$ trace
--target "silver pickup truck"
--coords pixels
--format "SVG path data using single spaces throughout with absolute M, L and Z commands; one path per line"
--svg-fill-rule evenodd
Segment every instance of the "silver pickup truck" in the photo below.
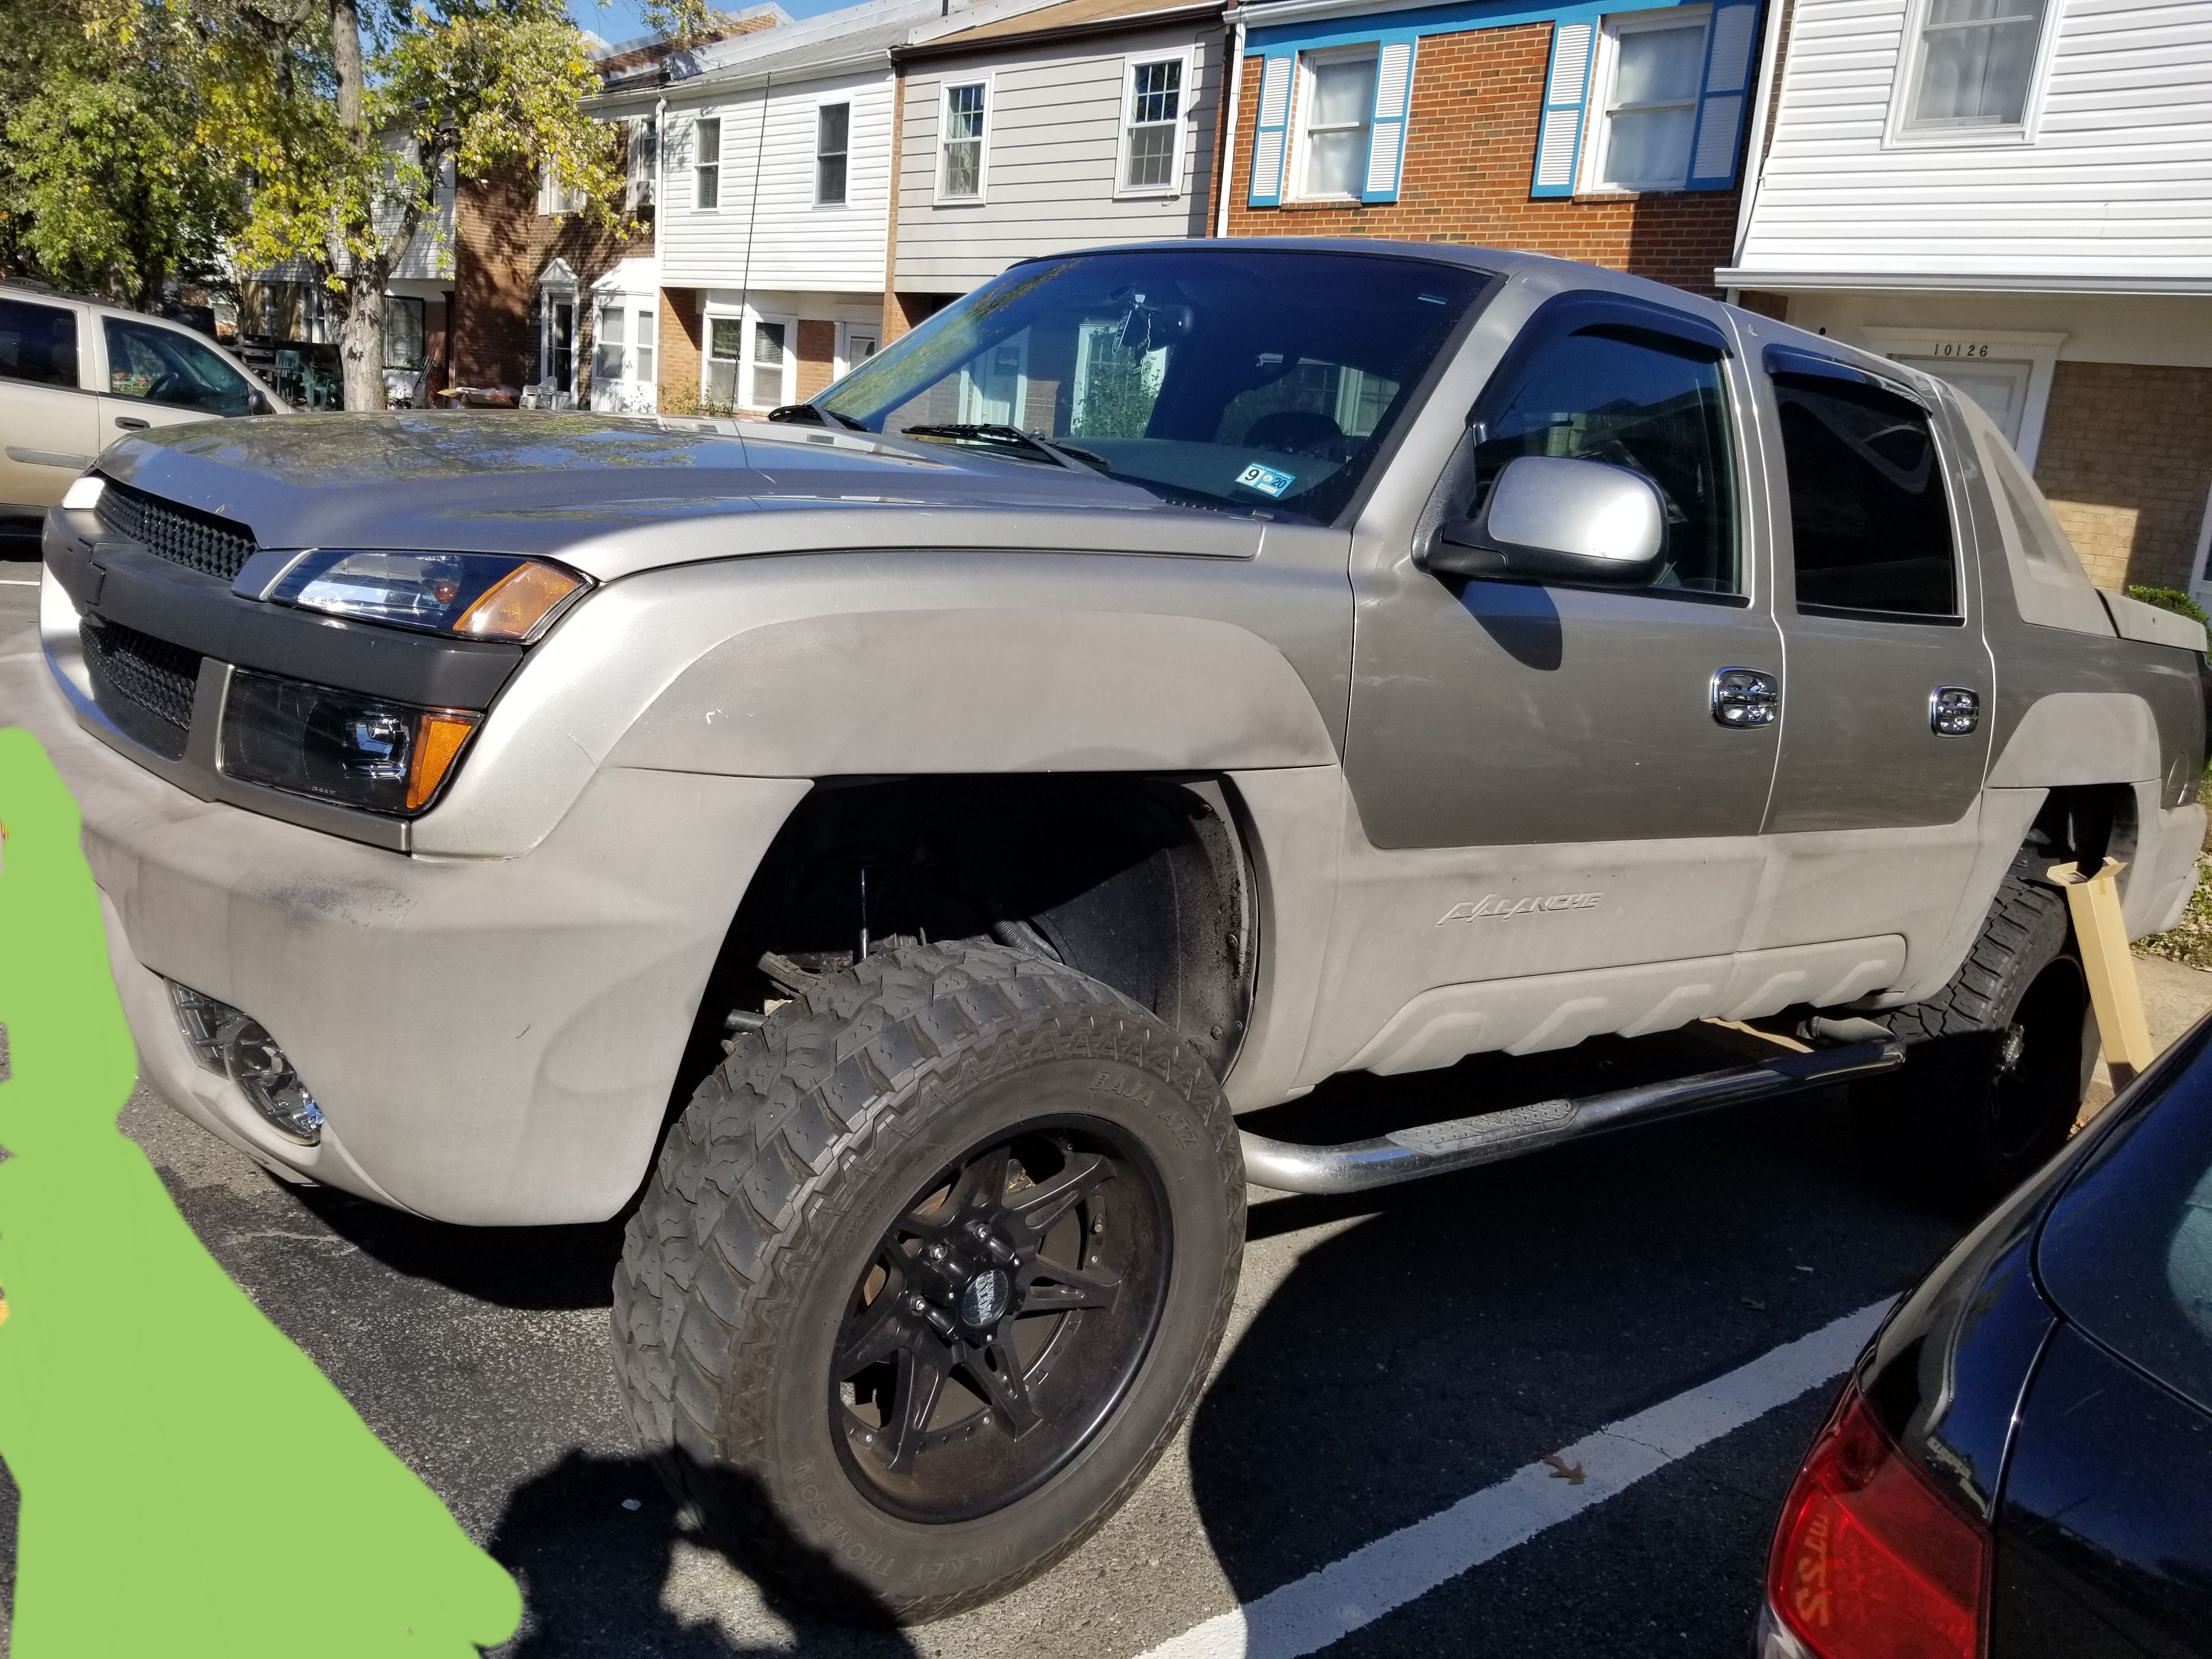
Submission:
M 1976 408 L 1924 374 L 1735 309 L 1602 270 L 1487 249 L 1257 240 L 1128 247 L 1027 262 L 896 343 L 822 396 L 757 422 L 460 414 L 250 421 L 143 433 L 112 447 L 46 520 L 41 648 L 9 659 L 0 709 L 42 734 L 76 794 L 145 1080 L 271 1170 L 460 1224 L 629 1221 L 612 1300 L 615 1360 L 636 1427 L 709 1528 L 807 1595 L 915 1620 L 975 1604 L 1056 1560 L 1131 1492 L 1192 1404 L 1224 1325 L 1239 1265 L 1247 1185 L 1335 1193 L 1495 1158 L 1670 1112 L 1839 1083 L 1896 1158 L 1985 1192 L 2031 1169 L 2067 1134 L 2096 1050 L 2055 863 L 2122 859 L 2130 930 L 2167 926 L 2190 894 L 2204 828 L 2205 635 L 2197 625 L 2094 588 L 2027 471 Z M 1711 1020 L 1763 1023 L 1774 1059 L 1321 1146 L 1265 1138 L 1236 1122 L 1352 1069 L 1390 1074 Z

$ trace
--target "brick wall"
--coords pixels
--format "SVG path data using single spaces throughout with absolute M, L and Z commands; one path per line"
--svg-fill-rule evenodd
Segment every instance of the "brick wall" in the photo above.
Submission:
M 797 324 L 797 364 L 795 386 L 797 401 L 806 402 L 828 386 L 835 377 L 836 325 L 833 322 L 801 319 Z
M 1247 58 L 1228 177 L 1231 234 L 1362 236 L 1485 245 L 1527 250 L 1597 264 L 1712 295 L 1712 272 L 1731 256 L 1738 196 L 1734 190 L 1534 201 L 1528 195 L 1553 25 L 1538 23 L 1424 37 L 1417 50 L 1409 126 L 1399 198 L 1393 204 L 1295 204 L 1256 210 L 1247 205 L 1262 58 Z
M 887 345 L 961 296 L 951 295 L 901 293 L 888 290 L 884 295 L 880 345 Z
M 2212 369 L 2061 361 L 2057 365 L 2035 471 L 2039 483 L 2097 584 L 2112 590 L 2132 585 L 2186 588 L 2212 483 L 2212 425 L 2204 416 L 2212 404 Z
M 565 259 L 579 278 L 577 381 L 580 405 L 589 393 L 590 283 L 626 255 L 651 253 L 652 240 L 649 224 L 626 237 L 617 226 L 592 225 L 583 215 L 540 216 L 538 212 L 535 173 L 517 168 L 462 184 L 456 198 L 453 375 L 455 385 L 523 386 L 537 380 L 538 340 L 530 325 L 530 313 L 545 264 L 556 257 Z
M 702 310 L 699 289 L 664 288 L 660 290 L 657 336 L 660 349 L 657 362 L 659 410 L 663 413 L 678 414 L 695 411 L 698 404 L 703 352 Z

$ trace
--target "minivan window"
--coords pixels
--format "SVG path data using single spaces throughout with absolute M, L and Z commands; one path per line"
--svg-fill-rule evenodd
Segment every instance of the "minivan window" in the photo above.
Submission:
M 1535 455 L 1595 459 L 1634 470 L 1657 485 L 1666 508 L 1665 564 L 1655 586 L 1725 594 L 1741 592 L 1734 459 L 1719 353 L 1711 348 L 1638 329 L 1597 324 L 1553 341 L 1533 361 L 1502 410 L 1486 419 L 1485 435 L 1475 449 L 1476 495 L 1468 510 L 1476 513 L 1494 477 L 1514 458 Z
M 1788 485 L 1798 611 L 1809 613 L 1841 612 L 1896 620 L 1959 616 L 1955 556 L 1942 470 L 1927 413 L 1917 404 L 1873 386 L 1808 374 L 1778 374 L 1773 377 Z
M 133 320 L 111 318 L 103 319 L 107 348 L 110 392 L 215 416 L 241 416 L 252 411 L 254 393 L 249 382 L 215 352 L 177 331 Z
M 0 379 L 75 388 L 79 385 L 76 314 L 66 308 L 0 298 Z
M 1066 463 L 1024 438 L 1042 439 L 1065 457 L 1169 500 L 1206 507 L 1329 521 L 1347 504 L 1408 411 L 1421 383 L 1491 278 L 1480 270 L 1420 259 L 1351 253 L 1212 247 L 1093 253 L 1020 264 L 883 349 L 814 403 L 841 424 L 930 443 L 959 443 L 1048 470 Z

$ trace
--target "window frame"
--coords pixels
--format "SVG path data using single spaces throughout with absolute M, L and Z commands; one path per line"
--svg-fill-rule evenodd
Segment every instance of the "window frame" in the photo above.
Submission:
M 694 212 L 717 213 L 720 210 L 720 175 L 721 172 L 724 120 L 720 115 L 699 114 L 693 118 L 690 160 L 693 182 L 691 206 Z M 714 129 L 714 160 L 703 161 L 703 131 L 710 126 Z M 712 181 L 712 200 L 708 199 L 709 175 Z
M 1196 70 L 1194 48 L 1188 45 L 1179 49 L 1130 54 L 1123 59 L 1121 105 L 1115 173 L 1116 198 L 1171 199 L 1182 194 L 1183 173 L 1188 160 L 1188 138 L 1194 116 L 1193 92 Z M 1181 66 L 1176 115 L 1168 121 L 1139 123 L 1135 118 L 1138 73 L 1140 69 L 1173 63 Z M 1128 182 L 1135 131 L 1139 126 L 1171 128 L 1174 136 L 1167 182 L 1161 185 L 1133 185 Z
M 1969 580 L 1966 510 L 1956 484 L 1961 477 L 1941 406 L 1941 392 L 1929 393 L 1912 383 L 1913 370 L 1899 363 L 1893 375 L 1872 372 L 1839 359 L 1793 347 L 1768 345 L 1757 365 L 1771 434 L 1775 482 L 1781 487 L 1773 556 L 1778 574 L 1785 564 L 1789 573 L 1789 615 L 1906 626 L 1962 629 L 1978 623 L 1974 586 Z M 1938 486 L 1943 500 L 1951 553 L 1954 611 L 1948 613 L 1888 611 L 1805 601 L 1798 591 L 1794 503 L 1789 491 L 1789 464 L 1777 378 L 1783 376 L 1859 386 L 1917 408 L 1926 422 Z M 1780 592 L 1777 593 L 1777 611 L 1782 612 Z
M 1926 39 L 1932 0 L 1909 0 L 1898 54 L 1882 143 L 1884 149 L 2007 148 L 2035 143 L 2039 137 L 2063 0 L 2040 0 L 2041 9 L 2035 22 L 2038 36 L 2023 93 L 2022 118 L 2018 123 L 1921 122 L 1913 117 L 1926 64 Z
M 1309 118 L 1315 97 L 1315 68 L 1336 64 L 1364 62 L 1370 71 L 1364 116 L 1358 124 L 1332 124 L 1324 130 L 1330 132 L 1354 130 L 1364 135 L 1367 142 L 1360 148 L 1360 176 L 1364 180 L 1373 142 L 1375 77 L 1379 69 L 1381 42 L 1376 40 L 1298 52 L 1290 120 L 1291 137 L 1288 162 L 1288 182 L 1296 188 L 1281 191 L 1280 202 L 1358 204 L 1363 200 L 1362 192 L 1316 192 L 1306 187 L 1313 128 Z
M 1757 486 L 1751 448 L 1767 443 L 1764 417 L 1749 394 L 1742 357 L 1729 331 L 1711 320 L 1654 302 L 1593 289 L 1577 289 L 1548 300 L 1530 317 L 1476 398 L 1469 424 L 1491 428 L 1524 388 L 1528 374 L 1545 354 L 1566 339 L 1591 327 L 1607 326 L 1661 336 L 1716 355 L 1716 368 L 1723 394 L 1735 527 L 1735 591 L 1730 592 L 1656 586 L 1616 590 L 1622 597 L 1747 609 L 1762 602 L 1765 557 L 1753 531 Z M 1463 446 L 1453 465 L 1467 470 L 1451 482 L 1455 493 L 1474 484 L 1474 450 Z
M 850 206 L 853 100 L 848 96 L 824 99 L 815 106 L 814 177 L 813 206 L 842 209 Z M 823 149 L 823 123 L 830 110 L 842 109 L 846 118 L 842 149 L 832 151 Z M 832 200 L 823 192 L 823 165 L 831 158 L 842 162 L 839 195 Z
M 938 128 L 935 139 L 935 205 L 976 206 L 987 202 L 992 119 L 995 106 L 995 75 L 988 74 L 977 77 L 940 82 L 937 103 Z M 949 138 L 951 97 L 957 91 L 979 88 L 982 94 L 981 120 L 974 142 L 977 146 L 976 186 L 973 194 L 954 195 L 948 191 L 950 144 L 956 141 Z
M 74 305 L 53 302 L 42 296 L 12 291 L 0 296 L 9 303 L 69 317 L 74 337 L 72 349 L 75 363 L 72 377 L 65 382 L 58 380 L 35 380 L 0 371 L 0 382 L 13 386 L 27 386 L 92 393 L 98 390 L 97 385 L 87 385 L 87 373 L 91 359 L 88 336 L 100 332 L 88 327 L 90 315 Z
M 179 342 L 183 349 L 198 351 L 214 360 L 224 371 L 237 377 L 247 389 L 247 406 L 243 413 L 257 413 L 256 400 L 262 393 L 258 380 L 229 357 L 215 343 L 192 331 L 147 315 L 118 316 L 111 313 L 98 317 L 99 328 L 79 331 L 80 376 L 82 371 L 85 332 L 97 333 L 102 357 L 100 379 L 93 390 L 99 397 L 160 408 L 185 409 L 224 419 L 221 412 L 200 410 L 197 404 L 179 404 L 114 389 L 116 331 L 132 328 Z M 11 385 L 40 384 L 12 380 Z M 88 323 L 95 319 L 85 315 L 80 321 Z
M 635 212 L 641 209 L 657 207 L 659 164 L 657 122 L 649 115 L 629 118 L 624 122 L 625 210 Z
M 1612 14 L 1600 18 L 1585 102 L 1585 116 L 1576 195 L 1621 198 L 1686 192 L 1695 157 L 1696 131 L 1711 40 L 1713 5 L 1679 6 Z M 1632 106 L 1629 112 L 1686 106 L 1691 117 L 1691 151 L 1685 155 L 1682 178 L 1671 183 L 1615 184 L 1603 181 L 1602 175 L 1611 149 L 1614 86 L 1620 62 L 1620 35 L 1694 27 L 1700 28 L 1699 69 L 1697 83 L 1685 100 L 1657 101 Z
M 779 326 L 784 331 L 783 358 L 781 366 L 781 385 L 777 401 L 765 404 L 752 403 L 744 397 L 733 400 L 733 410 L 756 409 L 767 411 L 797 401 L 795 386 L 799 357 L 799 319 L 794 315 L 749 310 L 744 313 L 738 375 L 740 392 L 750 392 L 756 371 L 763 367 L 756 353 L 758 330 L 763 325 Z
M 583 189 L 560 185 L 550 159 L 541 161 L 536 213 L 542 217 L 565 216 L 584 211 L 589 202 L 588 194 Z

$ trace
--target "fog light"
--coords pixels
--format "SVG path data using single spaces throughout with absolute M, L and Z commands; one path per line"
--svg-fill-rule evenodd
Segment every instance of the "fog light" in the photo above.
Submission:
M 289 1139 L 306 1146 L 319 1144 L 324 1115 L 290 1063 L 265 1028 L 237 1008 L 171 981 L 170 988 L 180 1029 L 201 1066 L 230 1078 L 266 1121 Z

